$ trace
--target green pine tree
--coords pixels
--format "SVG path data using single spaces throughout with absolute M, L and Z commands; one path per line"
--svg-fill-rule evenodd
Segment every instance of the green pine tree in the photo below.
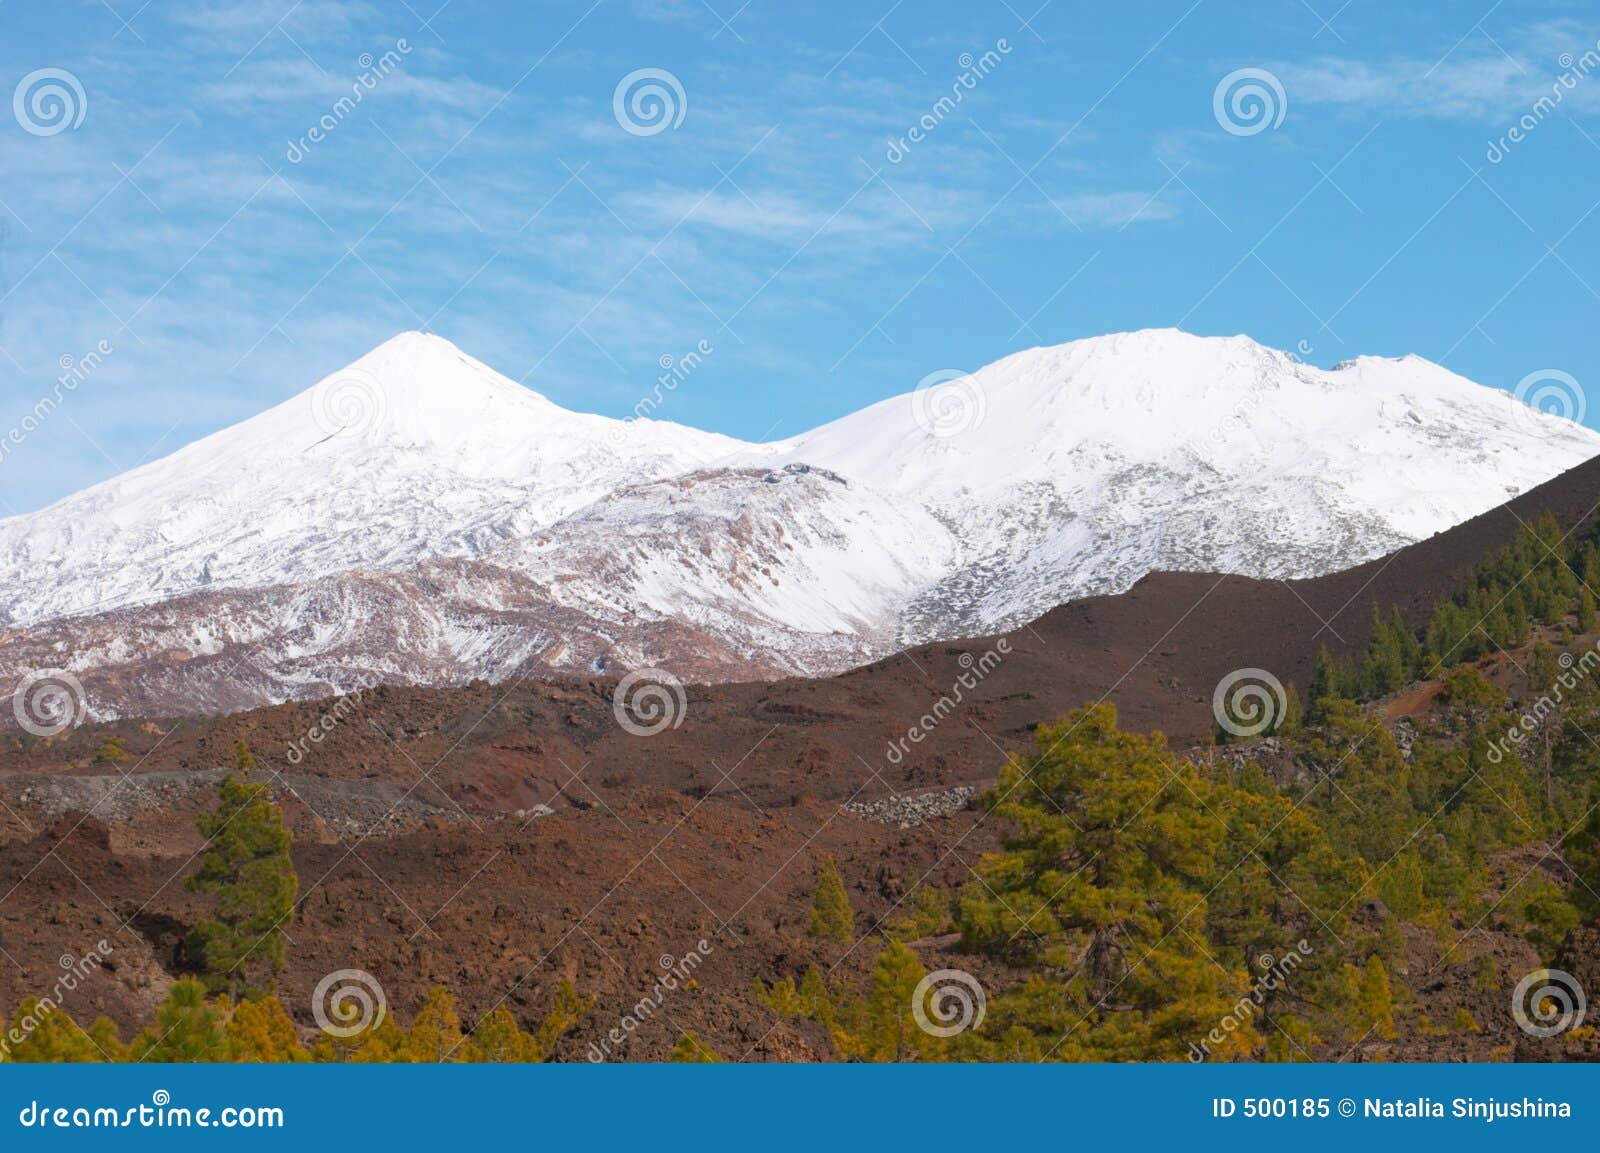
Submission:
M 197 980 L 186 978 L 174 984 L 158 1010 L 155 1022 L 140 1032 L 131 1045 L 131 1058 L 138 1063 L 213 1063 L 229 1061 L 229 1046 L 222 1007 L 207 999 L 205 987 Z
M 1567 862 L 1574 872 L 1578 882 L 1571 890 L 1572 898 L 1579 908 L 1591 918 L 1600 917 L 1600 807 L 1595 807 L 1585 822 L 1567 838 L 1562 847 Z
M 863 1054 L 868 1061 L 897 1062 L 913 1059 L 932 1038 L 919 1027 L 913 1011 L 914 993 L 926 972 L 915 954 L 907 945 L 896 942 L 890 944 L 875 961 L 864 1014 Z
M 1293 682 L 1285 685 L 1285 706 L 1281 715 L 1277 719 L 1272 730 L 1275 735 L 1288 736 L 1298 732 L 1301 728 L 1304 720 L 1303 710 L 1297 690 Z
M 282 931 L 293 909 L 298 884 L 290 856 L 290 835 L 283 825 L 281 811 L 270 802 L 267 785 L 228 777 L 221 783 L 219 807 L 198 817 L 197 826 L 207 842 L 200 870 L 186 882 L 192 890 L 212 895 L 216 900 L 216 915 L 195 925 L 193 937 L 207 987 L 234 997 L 271 988 L 270 975 L 283 967 Z M 254 974 L 263 974 L 264 981 L 252 980 Z
M 1344 697 L 1343 675 L 1337 662 L 1325 646 L 1319 649 L 1314 660 L 1313 671 L 1308 693 L 1309 703 L 1306 719 L 1311 723 L 1320 723 L 1324 715 L 1325 701 Z
M 1000 1046 L 995 1058 L 1048 1052 L 1056 1061 L 1183 1060 L 1192 1042 L 1228 1013 L 1248 987 L 1247 973 L 1218 963 L 1196 929 L 1208 923 L 1208 898 L 1238 861 L 1220 859 L 1229 832 L 1217 804 L 1220 795 L 1192 763 L 1172 757 L 1161 736 L 1120 732 L 1114 706 L 1100 703 L 1037 730 L 1038 755 L 1014 755 L 1002 769 L 989 803 L 1011 828 L 1000 852 L 980 865 L 981 883 L 967 888 L 957 918 L 964 946 L 1040 972 L 1025 988 L 990 999 L 989 1011 Z M 1262 1039 L 1248 1022 L 1230 1035 L 1224 1058 L 1248 1055 Z

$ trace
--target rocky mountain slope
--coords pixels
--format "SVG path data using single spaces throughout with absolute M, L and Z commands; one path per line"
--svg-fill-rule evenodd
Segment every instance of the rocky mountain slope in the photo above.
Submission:
M 434 983 L 457 990 L 465 1021 L 509 1000 L 519 1017 L 536 1019 L 562 977 L 599 1000 L 560 1054 L 574 1061 L 640 998 L 664 955 L 681 956 L 703 938 L 716 946 L 697 984 L 629 1042 L 628 1059 L 661 1059 L 687 1028 L 733 1060 L 812 1060 L 831 1054 L 825 1034 L 764 1013 L 749 987 L 818 964 L 864 986 L 873 949 L 837 950 L 806 935 L 817 867 L 835 858 L 863 931 L 901 914 L 916 888 L 960 889 L 1006 827 L 967 799 L 992 779 L 1005 754 L 1030 748 L 1036 726 L 1090 700 L 1112 699 L 1125 729 L 1164 728 L 1179 755 L 1253 757 L 1273 771 L 1276 738 L 1204 751 L 1188 747 L 1213 726 L 1211 688 L 1230 670 L 1258 666 L 1304 688 L 1315 647 L 1359 651 L 1373 604 L 1398 604 L 1413 624 L 1483 556 L 1547 510 L 1570 535 L 1592 530 L 1600 495 L 1599 459 L 1454 529 L 1344 573 L 1292 583 L 1198 574 L 1152 574 L 1127 593 L 1072 602 L 1007 635 L 922 646 L 833 678 L 689 687 L 672 723 L 645 737 L 618 724 L 615 680 L 579 679 L 448 688 L 385 687 L 344 702 L 298 702 L 201 721 L 93 723 L 46 741 L 0 732 L 0 869 L 18 880 L 0 907 L 6 949 L 19 960 L 0 974 L 0 998 L 10 1005 L 40 991 L 31 976 L 102 938 L 113 944 L 116 959 L 66 1005 L 77 1020 L 108 1013 L 128 1035 L 148 1019 L 183 965 L 186 933 L 210 908 L 177 880 L 201 846 L 195 819 L 238 739 L 249 743 L 290 824 L 302 890 L 279 994 L 310 1037 L 312 991 L 326 974 L 356 964 L 382 981 L 392 1009 L 409 1019 Z M 1575 1033 L 1539 1040 L 1520 1032 L 1510 1009 L 1517 978 L 1549 963 L 1514 924 L 1474 913 L 1449 933 L 1405 925 L 1393 979 L 1411 986 L 1397 1038 L 1368 1037 L 1360 1057 L 1394 1060 L 1555 1060 L 1593 1046 Z M 961 950 L 952 934 L 916 942 L 923 966 L 971 970 L 992 991 L 1026 976 Z M 1555 876 L 1560 864 L 1538 845 L 1490 860 L 1481 900 L 1490 908 L 1538 868 Z M 1590 981 L 1593 928 L 1571 934 L 1554 963 Z M 1486 665 L 1496 682 L 1525 687 L 1526 652 Z M 117 735 L 132 758 L 123 766 L 93 765 L 96 749 Z M 888 750 L 913 727 L 924 735 L 899 758 Z M 953 708 L 940 708 L 965 674 L 974 681 Z M 1463 1008 L 1475 1015 L 1472 1029 L 1443 1028 Z M 1337 1044 L 1325 1057 L 1357 1059 Z M 1359 915 L 1388 916 L 1376 902 Z
M 789 441 L 757 445 L 650 420 L 621 421 L 569 412 L 490 370 L 437 337 L 406 333 L 277 408 L 47 509 L 0 524 L 0 682 L 60 669 L 79 683 L 85 716 L 224 712 L 381 682 L 431 684 L 661 667 L 688 681 L 745 680 L 836 672 L 916 643 L 1010 629 L 1075 596 L 1121 592 L 1155 570 L 1190 570 L 1290 579 L 1341 570 L 1458 523 L 1600 452 L 1600 434 L 1533 410 L 1418 358 L 1364 358 L 1325 372 L 1250 341 L 1156 329 L 1022 352 L 970 375 L 939 379 Z

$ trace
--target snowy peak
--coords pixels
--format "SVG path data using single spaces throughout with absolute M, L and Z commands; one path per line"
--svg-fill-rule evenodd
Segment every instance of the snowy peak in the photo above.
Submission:
M 233 665 L 241 646 L 269 697 L 313 694 L 362 670 L 383 680 L 439 683 L 524 669 L 577 672 L 653 665 L 708 679 L 835 671 L 914 642 L 1000 632 L 1077 596 L 1123 591 L 1154 570 L 1221 571 L 1261 577 L 1313 576 L 1349 567 L 1478 515 L 1599 453 L 1600 434 L 1532 409 L 1417 357 L 1364 357 L 1326 371 L 1242 336 L 1212 338 L 1157 328 L 1026 350 L 970 373 L 934 372 L 915 388 L 787 441 L 757 445 L 672 424 L 570 412 L 428 333 L 403 333 L 268 411 L 40 512 L 0 523 L 0 678 L 36 665 L 42 652 L 114 689 L 152 666 L 173 712 L 220 700 L 261 703 L 184 679 Z
M 483 430 L 508 421 L 521 429 L 531 422 L 558 425 L 569 414 L 539 394 L 500 375 L 439 336 L 413 331 L 397 335 L 346 367 L 328 376 L 282 406 L 286 416 L 309 420 L 308 430 L 336 443 L 360 442 L 445 446 L 482 436 Z
M 969 374 L 933 373 L 916 389 L 764 450 L 780 460 L 808 460 L 897 492 L 945 493 L 1001 490 L 1032 481 L 1072 490 L 1113 463 L 1201 470 L 1225 478 L 1267 469 L 1292 468 L 1307 453 L 1352 468 L 1363 453 L 1405 455 L 1405 447 L 1422 440 L 1456 459 L 1482 460 L 1523 450 L 1529 441 L 1543 441 L 1523 464 L 1547 480 L 1546 453 L 1570 465 L 1600 450 L 1600 434 L 1539 412 L 1419 357 L 1363 357 L 1329 372 L 1244 337 L 1200 337 L 1174 329 L 1149 329 L 1021 351 Z
M 432 557 L 475 557 L 497 542 L 541 529 L 624 483 L 676 475 L 728 455 L 742 442 L 668 423 L 618 420 L 567 411 L 462 353 L 447 341 L 421 333 L 405 333 L 266 412 L 31 515 L 0 521 L 0 622 L 17 624 L 162 601 L 188 593 L 298 582 L 356 569 L 392 570 Z

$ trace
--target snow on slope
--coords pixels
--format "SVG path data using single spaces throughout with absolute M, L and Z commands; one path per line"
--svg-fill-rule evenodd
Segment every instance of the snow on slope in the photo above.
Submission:
M 406 332 L 276 408 L 31 515 L 0 521 L 0 623 L 17 624 L 168 599 L 190 592 L 294 582 L 357 568 L 395 569 L 435 556 L 476 556 L 502 541 L 540 529 L 624 483 L 675 475 L 726 455 L 741 442 L 666 422 L 616 420 L 568 411 L 500 375 L 435 336 Z
M 1531 409 L 1418 358 L 1364 358 L 1325 372 L 1250 341 L 1152 329 L 1027 351 L 933 388 L 892 398 L 788 441 L 759 446 L 670 424 L 575 414 L 496 374 L 437 337 L 406 333 L 279 407 L 40 512 L 0 524 L 0 679 L 41 665 L 70 667 L 95 689 L 99 713 L 234 708 L 378 679 L 430 683 L 527 673 L 607 671 L 656 664 L 705 681 L 835 671 L 911 642 L 1008 628 L 1075 596 L 1121 590 L 1158 568 L 1301 577 L 1344 568 L 1458 523 L 1600 452 L 1600 434 Z M 249 690 L 223 683 L 243 662 Z
M 940 523 L 913 502 L 883 495 L 831 472 L 794 462 L 780 469 L 717 469 L 620 489 L 530 540 L 500 549 L 491 559 L 549 586 L 556 602 L 600 616 L 652 615 L 679 620 L 727 636 L 738 635 L 759 649 L 763 623 L 804 634 L 856 636 L 891 642 L 899 609 L 928 582 L 928 574 L 946 570 L 957 556 L 954 538 Z
M 1600 433 L 1535 410 L 1417 357 L 1365 357 L 1325 371 L 1243 337 L 1204 338 L 1169 329 L 1119 334 L 1018 353 L 968 376 L 887 400 L 793 439 L 758 449 L 753 458 L 823 465 L 880 491 L 916 500 L 947 524 L 961 542 L 962 560 L 910 608 L 902 636 L 908 640 L 1014 626 L 1073 596 L 1121 591 L 1152 570 L 1206 570 L 1270 577 L 1311 576 L 1356 564 L 1468 519 L 1600 452 Z
M 66 666 L 84 688 L 93 717 L 227 712 L 291 698 L 323 696 L 381 682 L 455 684 L 471 679 L 604 673 L 666 665 L 687 680 L 763 679 L 834 671 L 872 659 L 892 647 L 894 610 L 953 556 L 954 542 L 933 518 L 820 470 L 793 465 L 780 469 L 702 470 L 672 479 L 625 487 L 550 528 L 497 550 L 492 561 L 437 559 L 397 572 L 351 571 L 293 585 L 183 596 L 156 604 L 70 618 L 0 634 L 0 682 L 25 670 Z

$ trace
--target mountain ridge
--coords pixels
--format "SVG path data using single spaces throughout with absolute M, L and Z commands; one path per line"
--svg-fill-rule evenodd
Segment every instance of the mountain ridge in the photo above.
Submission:
M 50 665 L 102 686 L 94 715 L 177 707 L 185 695 L 230 710 L 377 681 L 446 684 L 487 676 L 581 674 L 650 666 L 706 681 L 833 673 L 917 643 L 1005 631 L 1072 599 L 1124 591 L 1155 570 L 1214 571 L 1266 578 L 1308 577 L 1350 567 L 1465 520 L 1599 452 L 1600 436 L 1414 357 L 1359 359 L 1325 371 L 1243 337 L 1197 337 L 1171 329 L 1118 334 L 1016 353 L 972 374 L 936 374 L 920 387 L 786 440 L 756 445 L 674 424 L 571 413 L 431 335 L 404 333 L 281 405 L 42 511 L 0 523 L 0 677 Z M 202 676 L 244 663 L 262 675 L 228 693 Z

